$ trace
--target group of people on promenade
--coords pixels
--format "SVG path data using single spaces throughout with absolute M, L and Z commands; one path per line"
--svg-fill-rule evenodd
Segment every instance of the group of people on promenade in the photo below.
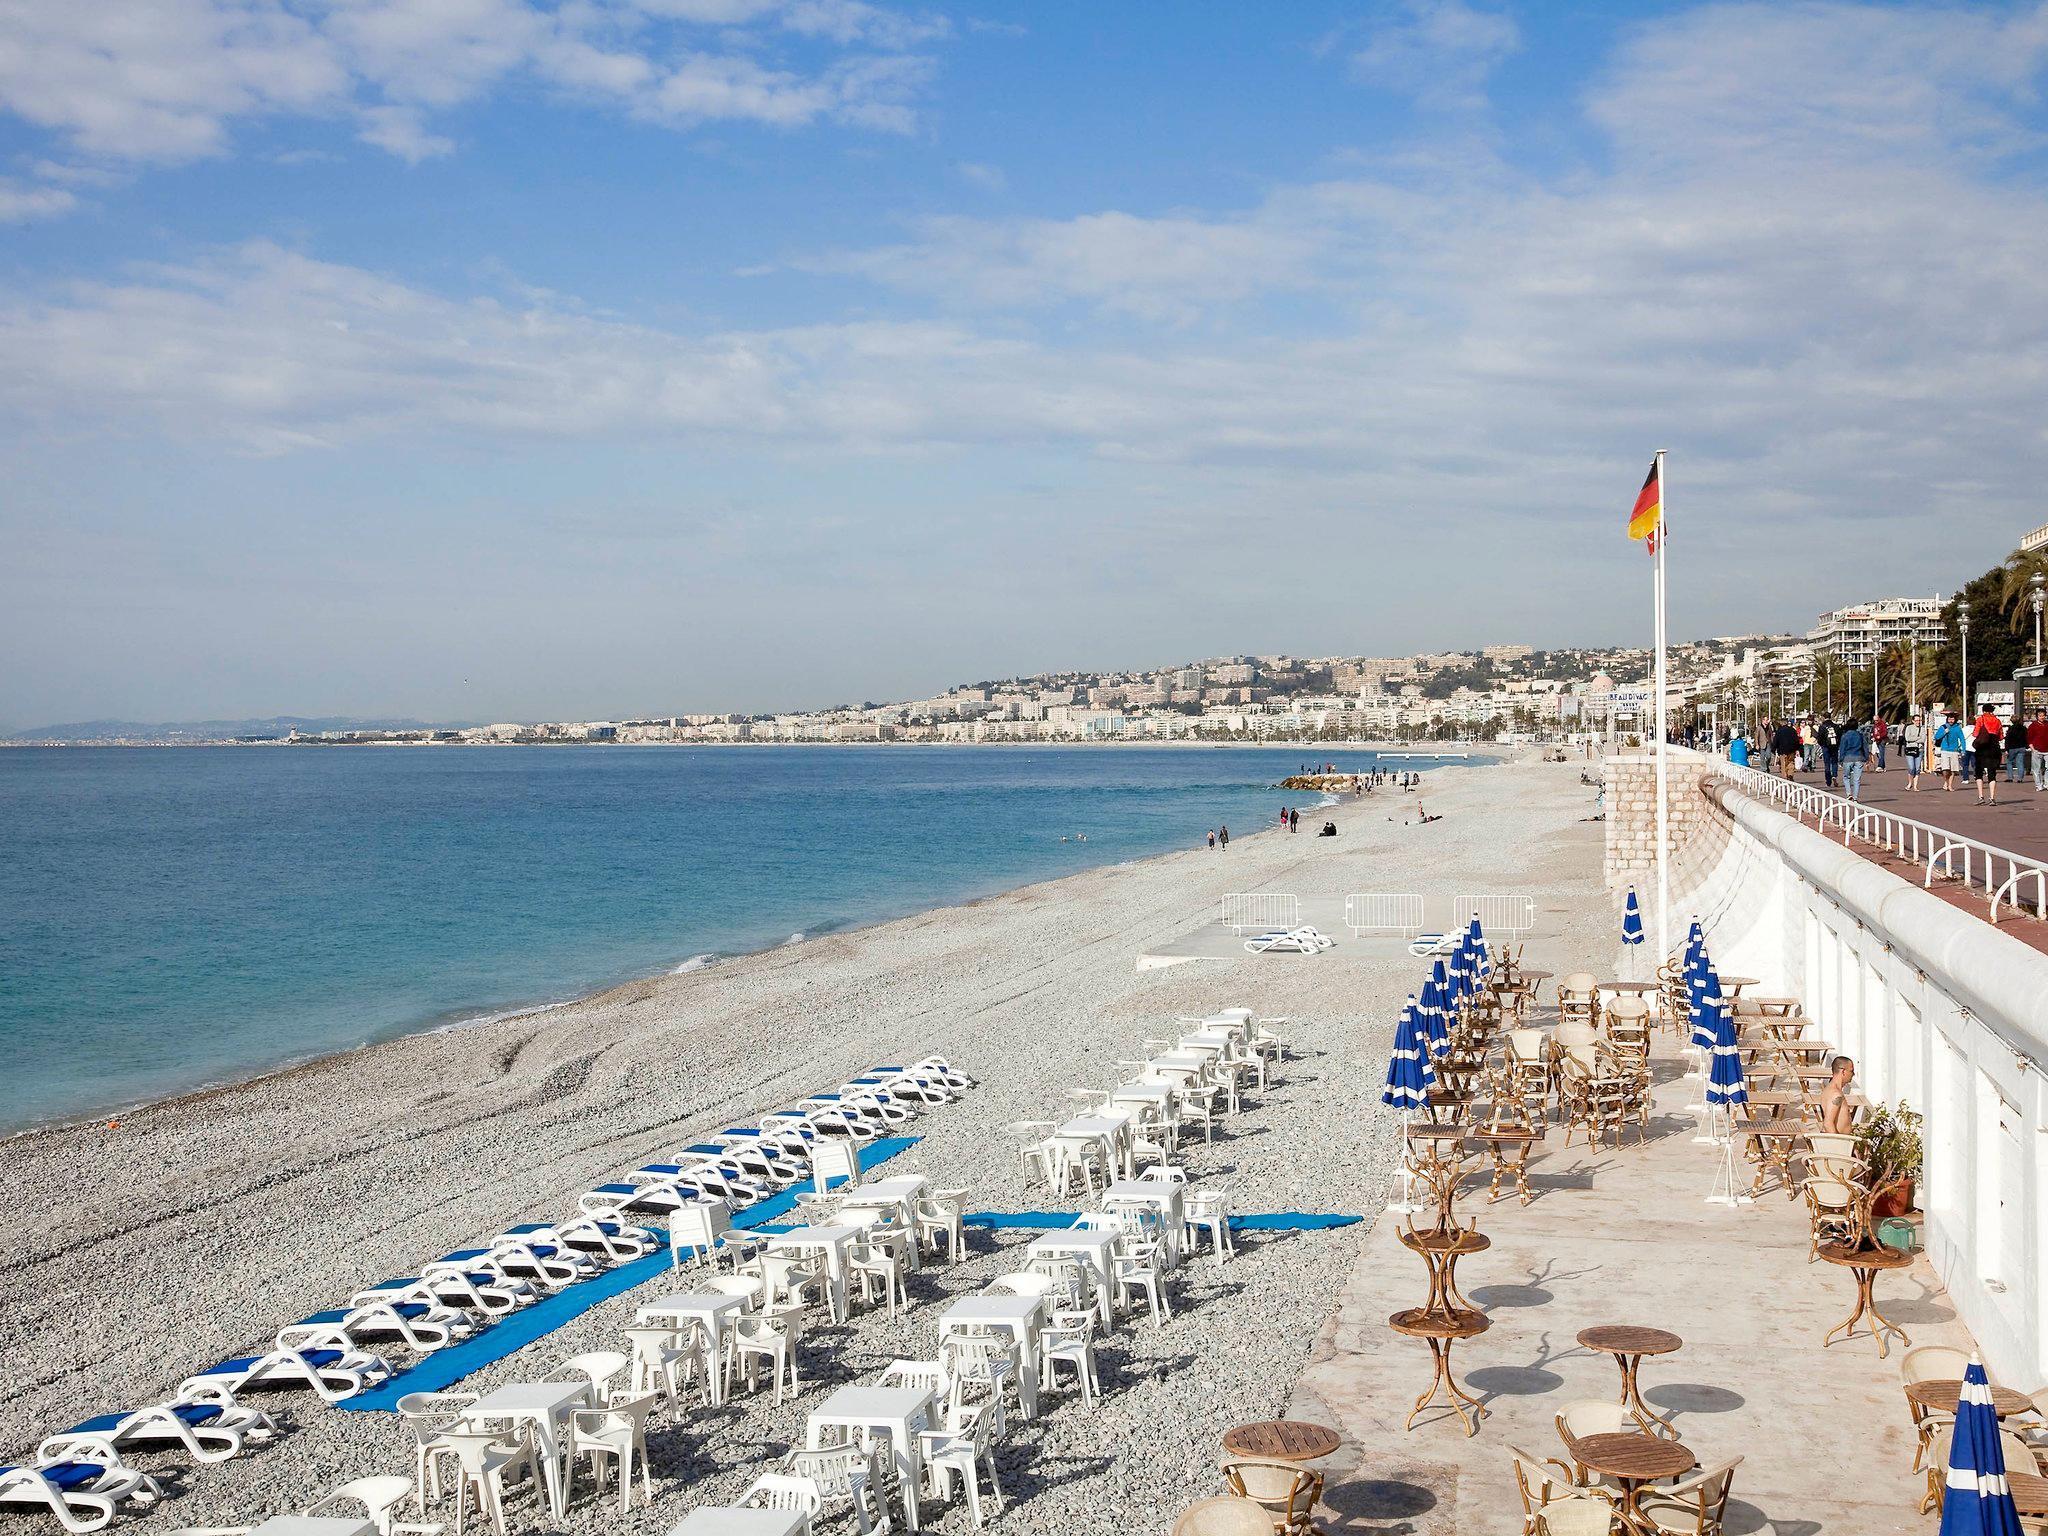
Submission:
M 1731 729 L 1726 750 L 1730 761 L 1790 778 L 1820 771 L 1828 788 L 1839 787 L 1847 798 L 1859 801 L 1864 772 L 1885 772 L 1888 748 L 1895 740 L 1904 759 L 1908 790 L 1918 791 L 1924 770 L 1940 776 L 1943 790 L 1953 792 L 1958 779 L 1972 783 L 1979 803 L 1996 804 L 1999 769 L 2003 766 L 2008 783 L 2024 782 L 2030 768 L 2037 793 L 2048 790 L 2048 713 L 2037 710 L 2029 723 L 2016 710 L 2009 721 L 1988 706 L 1967 728 L 1955 710 L 1893 722 L 1880 715 L 1867 721 L 1826 715 L 1763 721 L 1754 743 L 1739 724 Z

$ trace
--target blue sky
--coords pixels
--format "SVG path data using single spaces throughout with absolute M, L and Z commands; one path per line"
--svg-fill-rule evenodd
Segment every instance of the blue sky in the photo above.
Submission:
M 1651 448 L 1672 450 L 1674 629 L 1682 635 L 1807 624 L 1820 608 L 1876 594 L 1952 590 L 2039 521 L 2048 372 L 2046 6 L 1471 4 L 890 6 L 835 0 L 166 0 L 142 8 L 21 0 L 0 14 L 0 446 L 7 468 L 0 722 L 292 712 L 511 718 L 783 707 L 916 694 L 962 678 L 1252 650 L 1398 652 L 1421 646 L 1638 641 L 1646 629 L 1643 559 L 1617 533 Z

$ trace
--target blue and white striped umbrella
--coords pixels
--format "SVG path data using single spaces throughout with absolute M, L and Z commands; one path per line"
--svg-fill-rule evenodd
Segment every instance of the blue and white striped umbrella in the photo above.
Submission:
M 1432 974 L 1425 982 L 1420 996 L 1419 1013 L 1431 1053 L 1439 1052 L 1449 1039 L 1446 997 L 1448 983 L 1444 962 L 1439 958 L 1433 965 Z
M 1472 974 L 1476 983 L 1490 976 L 1492 968 L 1490 949 L 1476 913 L 1471 919 L 1467 936 L 1473 960 Z
M 1382 1103 L 1404 1110 L 1420 1109 L 1426 1106 L 1428 1090 L 1435 1080 L 1416 996 L 1410 995 L 1397 1024 Z
M 1470 991 L 1470 974 L 1471 956 L 1465 940 L 1462 936 L 1449 962 L 1447 972 L 1447 983 L 1444 1000 L 1447 1011 L 1453 1013 L 1460 1008 Z
M 1980 1359 L 1974 1355 L 1966 1369 L 1953 1426 L 1939 1536 L 2021 1536 L 2018 1515 L 2007 1481 L 2002 1448 L 1988 1380 Z
M 1691 1044 L 1703 1050 L 1712 1050 L 1717 1036 L 1717 1021 L 1723 1012 L 1719 1005 L 1722 996 L 1718 973 L 1708 960 L 1693 995 Z
M 1628 890 L 1622 926 L 1622 941 L 1625 946 L 1634 947 L 1643 944 L 1645 935 L 1636 890 L 1632 886 Z
M 1713 1028 L 1705 1100 L 1711 1106 L 1724 1106 L 1747 1102 L 1747 1093 L 1736 1038 L 1736 1030 L 1732 1009 L 1717 1005 L 1718 995 L 1709 1005 Z

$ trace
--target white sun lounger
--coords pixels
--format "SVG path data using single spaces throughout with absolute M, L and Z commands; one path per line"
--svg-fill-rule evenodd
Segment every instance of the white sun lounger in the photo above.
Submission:
M 641 1227 L 580 1214 L 558 1223 L 536 1222 L 522 1223 L 509 1228 L 491 1243 L 493 1247 L 505 1241 L 547 1245 L 577 1252 L 614 1263 L 628 1261 L 654 1251 L 660 1246 L 658 1237 Z
M 1433 933 L 1420 933 L 1408 942 L 1408 952 L 1415 957 L 1428 957 L 1451 954 L 1456 948 L 1461 934 Z
M 1320 953 L 1334 947 L 1334 942 L 1312 927 L 1303 926 L 1285 930 L 1270 930 L 1245 940 L 1244 949 L 1251 953 Z
M 122 1449 L 157 1450 L 180 1445 L 195 1462 L 220 1462 L 236 1457 L 251 1443 L 263 1443 L 276 1436 L 276 1426 L 267 1414 L 232 1401 L 176 1401 L 97 1416 L 44 1439 L 38 1449 L 39 1461 L 117 1459 Z
M 40 1462 L 36 1465 L 0 1467 L 0 1507 L 48 1509 L 71 1532 L 89 1532 L 110 1524 L 122 1504 L 132 1501 L 147 1509 L 157 1503 L 162 1493 L 154 1479 L 124 1466 L 110 1453 L 103 1457 L 87 1456 Z
M 434 1303 L 415 1301 L 392 1301 L 382 1298 L 349 1307 L 325 1310 L 280 1329 L 276 1337 L 277 1349 L 302 1351 L 313 1347 L 365 1351 L 370 1342 L 396 1342 L 425 1354 L 465 1339 L 476 1331 L 476 1323 L 465 1313 Z
M 179 1397 L 192 1401 L 219 1400 L 234 1401 L 243 1392 L 261 1389 L 308 1388 L 329 1402 L 349 1397 L 390 1377 L 390 1368 L 381 1358 L 366 1353 L 333 1348 L 307 1349 L 275 1349 L 267 1353 L 226 1360 L 186 1380 L 179 1388 Z

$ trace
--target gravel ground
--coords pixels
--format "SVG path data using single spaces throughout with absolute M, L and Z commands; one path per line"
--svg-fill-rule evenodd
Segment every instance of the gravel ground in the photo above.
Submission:
M 1065 1117 L 1067 1088 L 1105 1084 L 1177 1015 L 1237 1004 L 1290 1017 L 1299 1052 L 1213 1143 L 1184 1149 L 1195 1182 L 1229 1191 L 1236 1211 L 1376 1211 L 1394 1147 L 1376 1098 L 1393 1015 L 1418 966 L 1385 945 L 1345 945 L 1325 957 L 1250 957 L 1134 974 L 1135 953 L 1201 926 L 1223 890 L 1528 889 L 1553 913 L 1593 901 L 1576 767 L 1528 764 L 1440 774 L 1428 802 L 1447 819 L 1426 828 L 1388 822 L 1382 796 L 1333 809 L 1340 838 L 1245 837 L 1224 856 L 1200 850 L 1091 873 L 690 973 L 631 985 L 544 1015 L 400 1041 L 126 1116 L 117 1136 L 79 1127 L 16 1139 L 0 1172 L 8 1306 L 0 1322 L 4 1444 L 16 1452 L 91 1411 L 158 1398 L 177 1378 L 362 1285 L 523 1218 L 570 1208 L 576 1191 L 699 1132 L 827 1086 L 876 1061 L 936 1050 L 980 1081 L 964 1101 L 920 1117 L 921 1144 L 893 1163 L 972 1190 L 975 1209 L 1030 1209 L 1049 1202 L 1022 1182 L 1005 1121 Z M 1063 1385 L 1038 1423 L 1013 1426 L 998 1455 L 1013 1529 L 1084 1532 L 1163 1528 L 1189 1500 L 1214 1491 L 1220 1431 L 1282 1409 L 1364 1240 L 1361 1227 L 1245 1238 L 1233 1263 L 1185 1269 L 1171 1323 L 1127 1323 L 1100 1350 L 1105 1395 L 1091 1412 Z M 653 1439 L 657 1500 L 622 1518 L 612 1502 L 578 1501 L 564 1528 L 664 1532 L 692 1507 L 726 1501 L 802 1434 L 803 1414 L 834 1386 L 871 1377 L 894 1357 L 930 1358 L 943 1303 L 1020 1264 L 1030 1231 L 974 1232 L 967 1261 L 912 1277 L 913 1308 L 893 1323 L 876 1312 L 806 1335 L 805 1393 L 781 1408 L 754 1397 L 660 1421 Z M 407 1469 L 410 1441 L 389 1415 L 343 1413 L 296 1395 L 272 1397 L 292 1431 L 271 1449 L 229 1465 L 186 1470 L 161 1457 L 175 1496 L 142 1526 L 245 1524 L 305 1502 L 349 1477 Z M 570 1353 L 616 1346 L 641 1293 L 627 1292 L 462 1384 L 466 1390 L 537 1378 Z M 932 1507 L 933 1529 L 968 1530 L 965 1507 Z M 524 1498 L 512 1512 L 518 1529 L 554 1524 Z

